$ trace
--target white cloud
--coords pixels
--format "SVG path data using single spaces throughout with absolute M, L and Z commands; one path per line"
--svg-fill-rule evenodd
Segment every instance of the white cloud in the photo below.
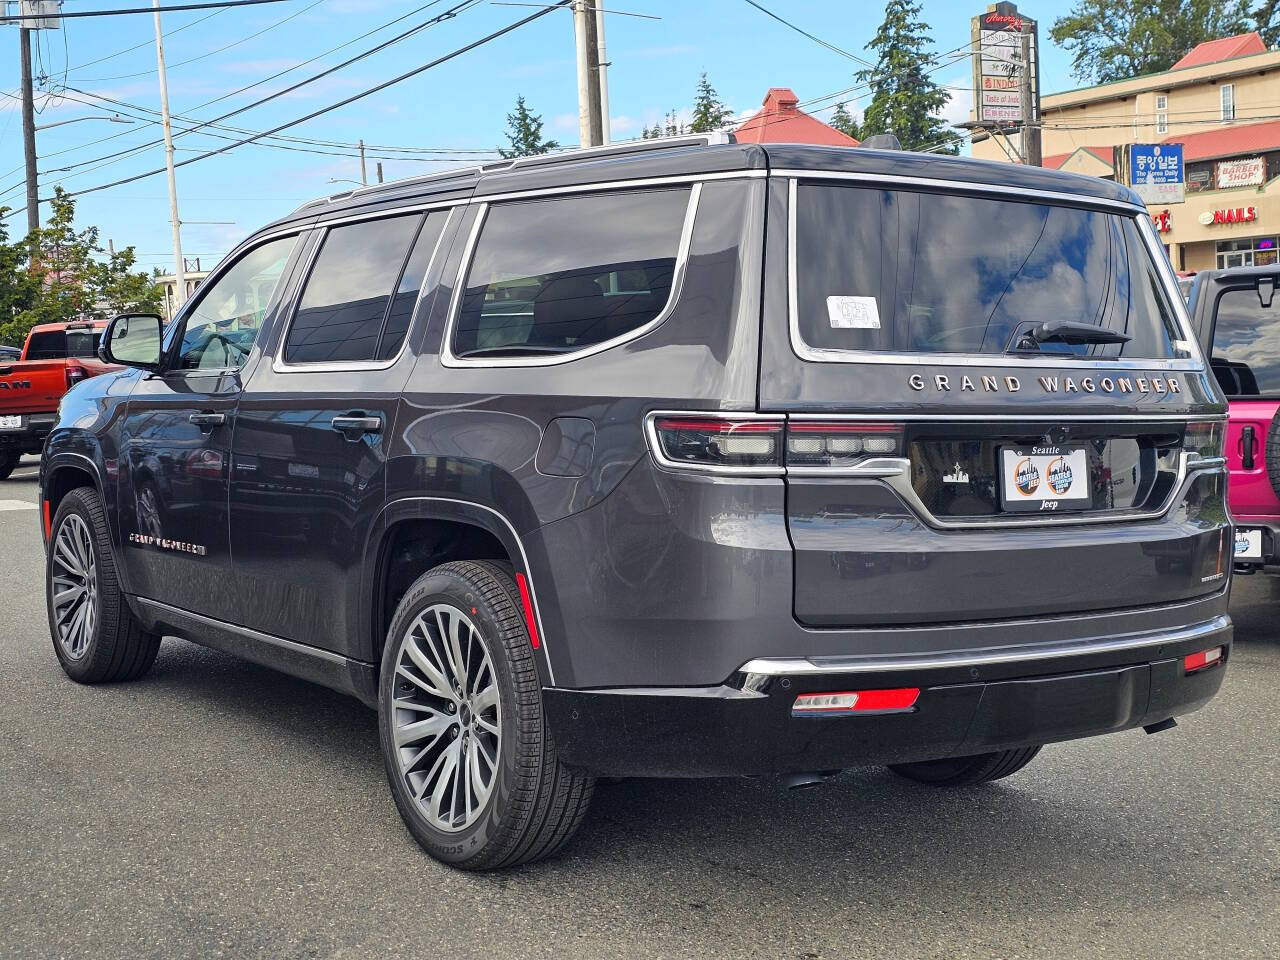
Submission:
M 968 73 L 962 73 L 947 79 L 944 83 L 950 98 L 938 115 L 951 126 L 966 122 L 970 119 L 970 112 L 973 103 L 972 74 Z

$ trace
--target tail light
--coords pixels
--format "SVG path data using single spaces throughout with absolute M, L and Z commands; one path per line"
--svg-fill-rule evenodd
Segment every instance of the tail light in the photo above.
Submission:
M 1210 460 L 1223 458 L 1225 454 L 1226 426 L 1223 421 L 1199 421 L 1187 424 L 1184 436 L 1184 449 L 1187 453 L 1196 455 L 1201 459 Z
M 657 452 L 671 464 L 752 472 L 781 467 L 781 448 L 784 425 L 782 419 L 740 418 L 712 418 L 704 416 L 660 416 L 652 418 L 653 436 Z
M 828 467 L 847 466 L 869 457 L 892 457 L 901 455 L 903 428 L 902 424 L 880 423 L 793 421 L 787 425 L 786 461 L 787 466 Z
M 88 372 L 84 367 L 78 364 L 68 363 L 65 369 L 67 388 L 69 390 L 77 384 L 88 378 Z
M 1222 661 L 1223 651 L 1221 645 L 1204 651 L 1189 654 L 1184 657 L 1184 667 L 1187 674 L 1195 673 L 1213 666 Z
M 853 714 L 882 714 L 912 711 L 919 696 L 920 688 L 892 688 L 865 691 L 803 694 L 797 697 L 792 708 L 792 716 L 827 716 Z
M 870 458 L 902 456 L 904 427 L 899 423 L 839 421 L 788 421 L 779 415 L 726 415 L 722 417 L 699 414 L 651 414 L 651 442 L 660 462 L 667 465 L 760 475 L 780 475 L 788 468 L 845 468 Z

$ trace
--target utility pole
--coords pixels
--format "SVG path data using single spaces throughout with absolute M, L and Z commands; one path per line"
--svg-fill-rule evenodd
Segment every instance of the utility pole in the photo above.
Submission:
M 39 215 L 32 70 L 30 43 L 30 31 L 25 25 L 20 28 L 21 62 L 21 116 L 24 146 L 24 160 L 25 164 L 28 232 L 34 232 L 40 225 Z
M 595 0 L 575 0 L 573 7 L 579 100 L 580 146 L 587 147 L 604 145 L 604 138 L 601 105 L 599 38 Z
M 163 50 L 159 0 L 153 0 L 153 12 L 162 113 L 162 120 L 170 204 L 175 266 L 175 294 L 172 315 L 180 308 L 185 298 L 185 265 L 182 253 L 174 163 L 174 154 L 167 87 L 167 81 Z
M 1038 166 L 1042 164 L 1040 117 L 1038 90 L 1033 83 L 1032 47 L 1032 27 L 1030 22 L 1024 21 L 1021 36 L 1021 57 L 1020 92 L 1023 110 L 1023 123 L 1020 141 L 1020 146 L 1024 164 Z
M 359 141 L 359 149 L 361 172 L 361 180 L 363 185 L 368 185 L 365 152 L 365 146 L 362 138 Z
M 602 143 L 608 145 L 611 141 L 607 70 L 609 64 L 607 59 L 605 39 L 605 21 L 603 0 L 599 0 L 595 5 L 597 48 L 597 72 L 602 133 Z

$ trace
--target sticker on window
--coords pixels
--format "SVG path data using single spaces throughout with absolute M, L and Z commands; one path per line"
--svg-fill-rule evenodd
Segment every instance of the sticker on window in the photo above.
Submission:
M 881 329 L 876 298 L 861 296 L 828 296 L 826 300 L 830 325 L 833 329 Z

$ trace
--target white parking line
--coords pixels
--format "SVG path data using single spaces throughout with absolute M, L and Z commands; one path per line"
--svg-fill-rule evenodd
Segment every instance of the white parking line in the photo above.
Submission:
M 17 500 L 0 500 L 0 511 L 33 510 L 37 509 L 37 504 L 32 502 Z

